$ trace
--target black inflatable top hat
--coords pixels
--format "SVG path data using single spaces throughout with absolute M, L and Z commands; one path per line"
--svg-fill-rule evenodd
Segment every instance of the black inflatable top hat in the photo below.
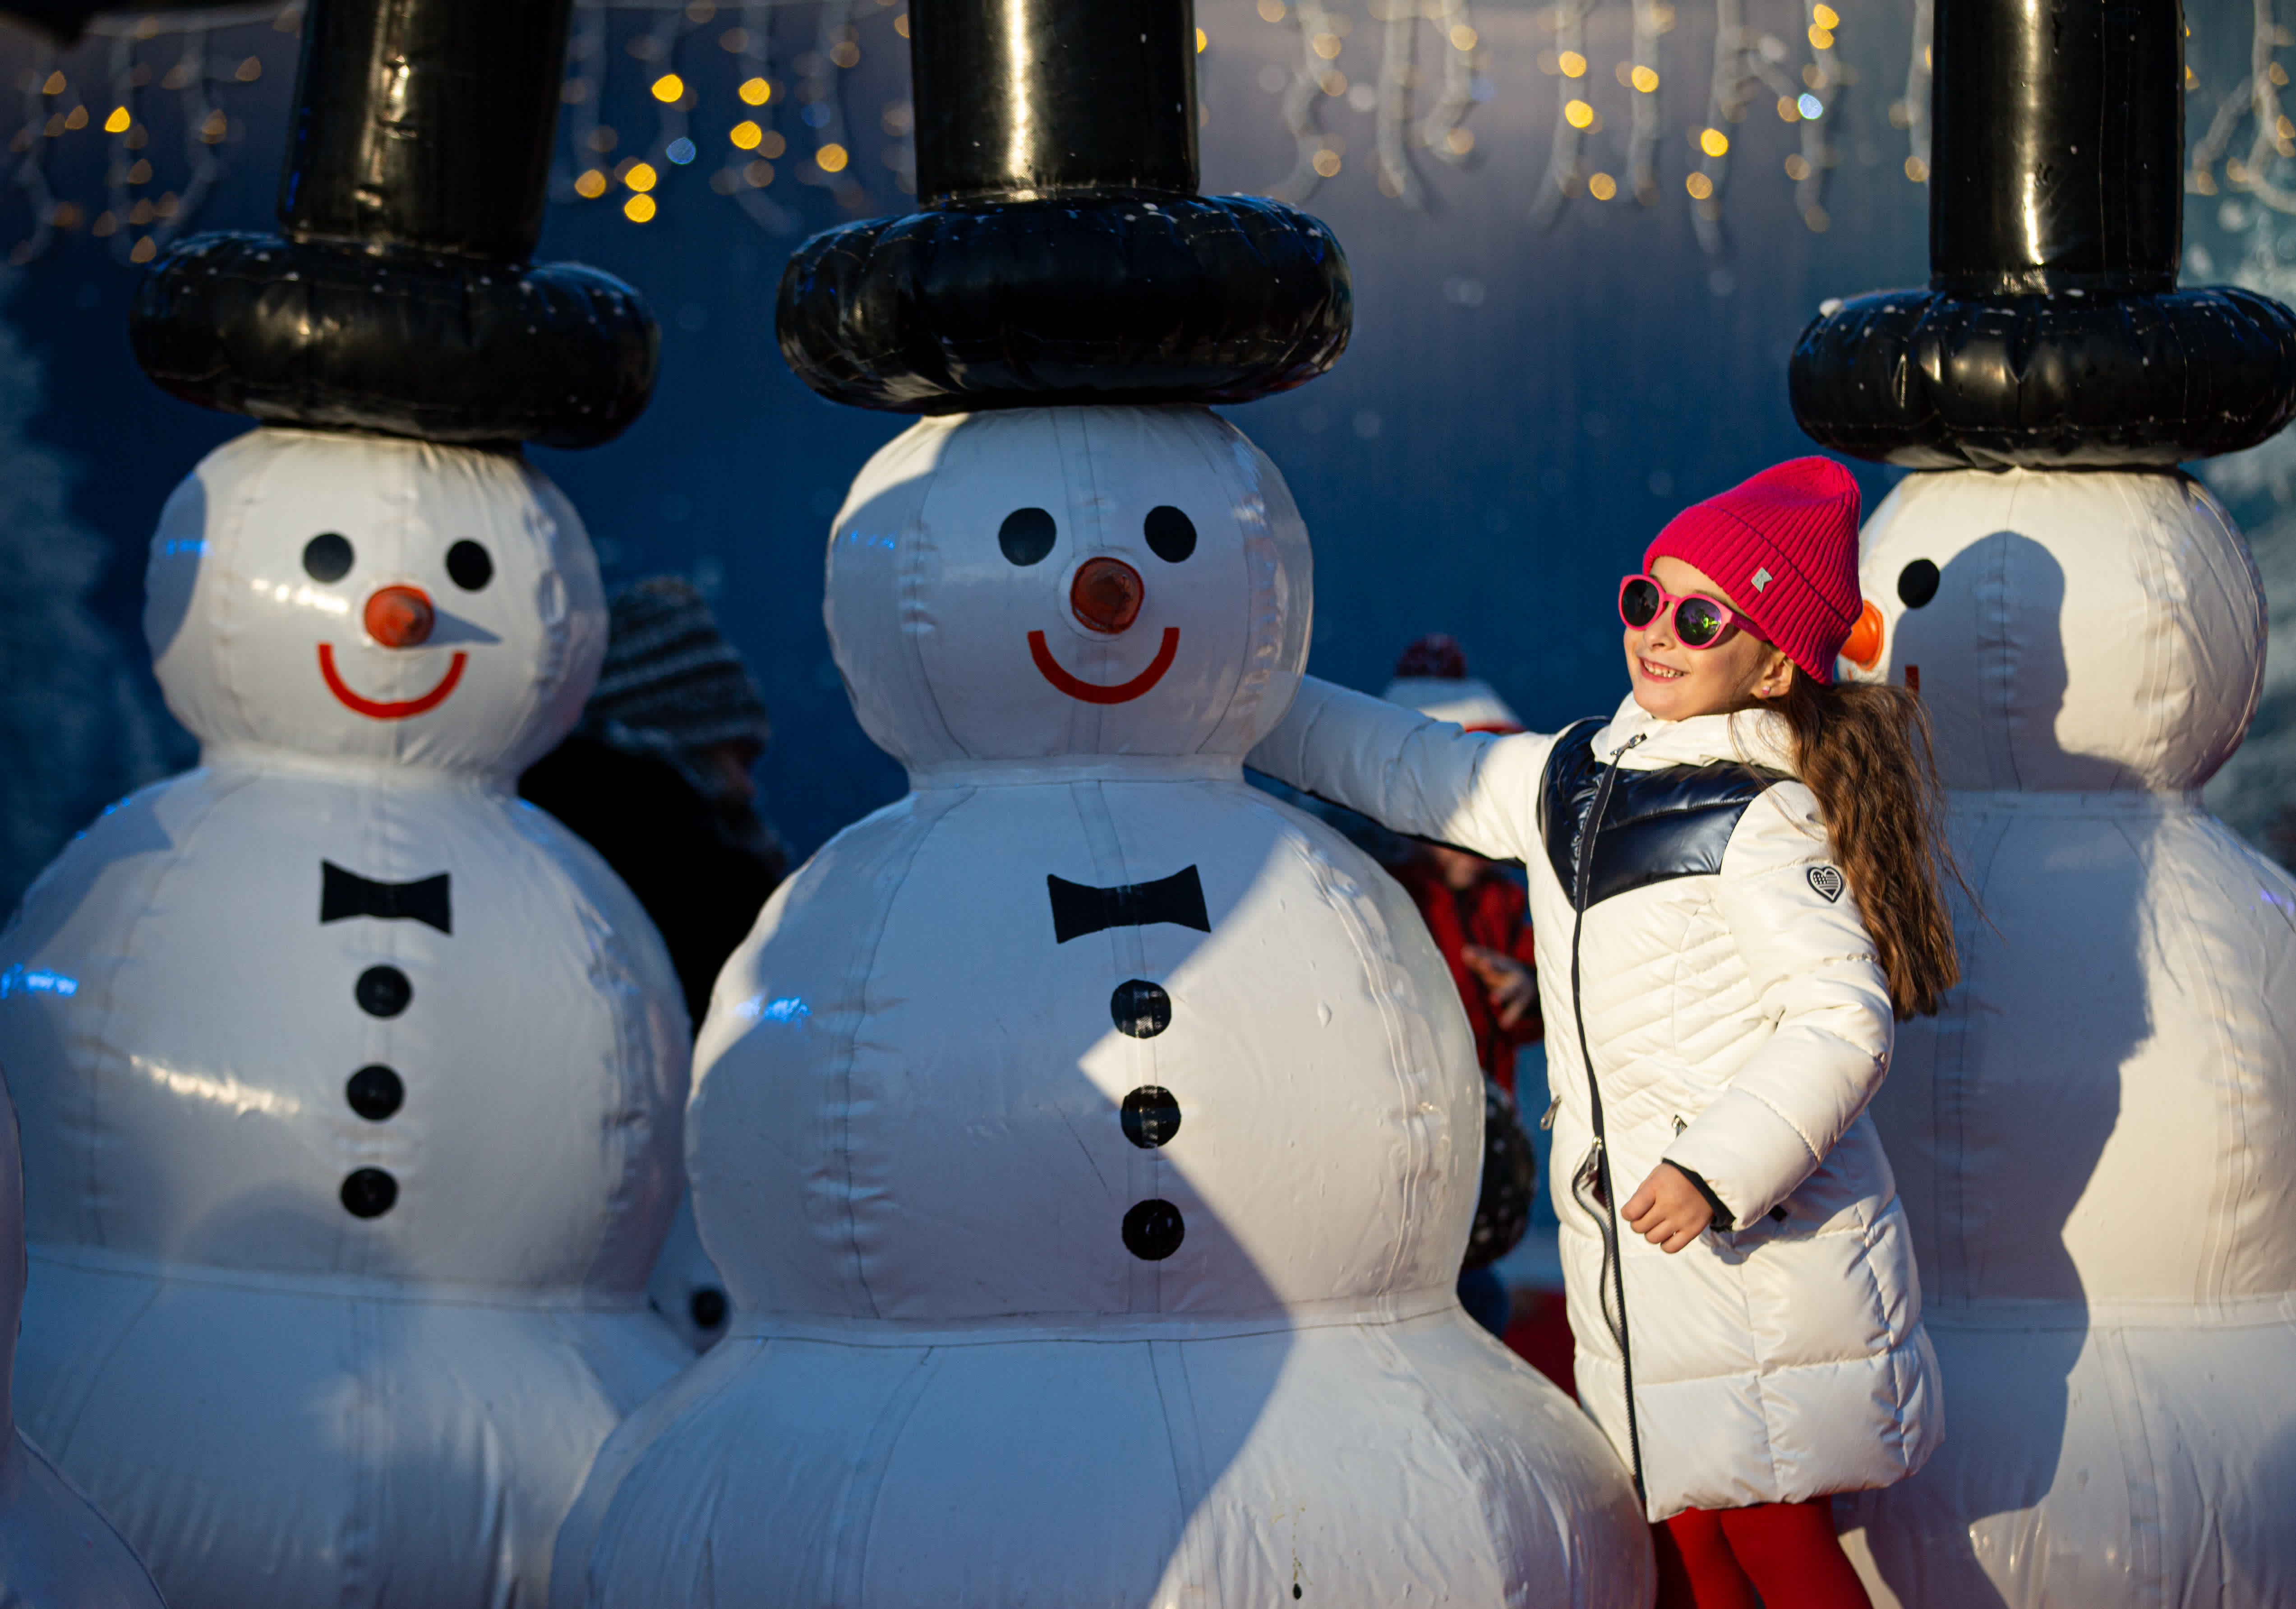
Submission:
M 147 375 L 177 397 L 270 423 L 359 429 L 469 445 L 529 440 L 570 448 L 608 440 L 636 418 L 651 396 L 659 358 L 659 332 L 641 297 L 615 277 L 585 267 L 528 262 L 541 228 L 570 0 L 316 0 L 306 15 L 294 115 L 277 208 L 284 237 L 217 233 L 181 241 L 151 266 L 131 310 L 130 341 Z
M 1790 365 L 1790 399 L 1801 427 L 1821 444 L 1854 456 L 1922 468 L 2029 466 L 2084 468 L 2162 465 L 2250 447 L 2280 431 L 2296 409 L 2296 317 L 2276 301 L 2235 287 L 2177 291 L 2183 180 L 2183 25 L 2179 0 L 1937 0 L 1934 37 L 1933 164 L 1930 177 L 1931 289 L 1864 295 L 1819 317 L 1803 332 Z
M 1349 270 L 1336 238 L 1322 222 L 1271 200 L 1198 196 L 1193 18 L 1190 0 L 913 0 L 910 17 L 920 213 L 847 226 L 808 240 L 786 267 L 776 321 L 784 360 L 814 390 L 835 401 L 914 414 L 1086 402 L 1237 402 L 1291 388 L 1326 370 L 1344 349 L 1352 320 Z

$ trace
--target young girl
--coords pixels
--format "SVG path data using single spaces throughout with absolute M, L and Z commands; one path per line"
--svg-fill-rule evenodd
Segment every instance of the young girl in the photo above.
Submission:
M 1935 783 L 1917 703 L 1903 689 L 1835 683 L 1833 664 L 1862 608 L 1856 571 L 1858 492 L 1839 464 L 1805 457 L 1685 511 L 1662 530 L 1619 594 L 1632 693 L 1608 722 L 1584 721 L 1554 736 L 1472 735 L 1310 678 L 1282 724 L 1251 755 L 1254 767 L 1390 825 L 1528 866 L 1548 1043 L 1556 1197 L 1580 1397 L 1629 1465 L 1656 1530 L 1663 1605 L 1826 1609 L 1869 1603 L 1834 1535 L 1827 1494 L 1887 1485 L 1919 1469 L 1943 1435 L 1936 1362 L 1921 1325 L 1916 1268 L 1889 1165 L 1866 1108 L 1888 1068 L 1895 1019 L 1932 1012 L 1957 970 L 1933 866 Z

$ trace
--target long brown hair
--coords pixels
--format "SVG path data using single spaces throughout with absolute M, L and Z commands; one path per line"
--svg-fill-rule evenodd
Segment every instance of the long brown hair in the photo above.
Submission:
M 1953 928 L 1939 886 L 1939 871 L 1958 878 L 1942 833 L 1942 790 L 1936 773 L 1931 727 L 1919 697 L 1907 689 L 1869 683 L 1819 683 L 1797 667 L 1785 694 L 1770 702 L 1792 728 L 1800 779 L 1816 795 L 1834 852 L 1874 945 L 1898 1019 L 1936 1014 L 1941 995 L 1960 979 Z

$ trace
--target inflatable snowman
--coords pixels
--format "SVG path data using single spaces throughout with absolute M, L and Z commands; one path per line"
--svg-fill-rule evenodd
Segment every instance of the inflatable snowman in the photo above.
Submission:
M 2296 315 L 2247 291 L 2177 289 L 2183 167 L 2181 19 L 2170 0 L 2109 8 L 1939 0 L 1930 290 L 1869 294 L 1830 309 L 1804 333 L 1790 371 L 1797 417 L 1824 444 L 1911 467 L 1864 531 L 1861 587 L 1880 620 L 1856 673 L 1916 689 L 1932 720 L 1963 890 L 1953 891 L 1963 979 L 1937 1015 L 1902 1025 L 1890 1080 L 1874 1104 L 1921 1260 L 1924 1318 L 1943 1371 L 1948 1439 L 1917 1477 L 1841 1503 L 1849 1547 L 1883 1606 L 2120 1609 L 2173 1603 L 2259 1609 L 2296 1601 L 2296 883 L 2203 812 L 2197 792 L 2243 739 L 2260 694 L 2266 620 L 2253 563 L 2225 511 L 2177 464 L 2267 439 L 2296 411 Z
M 644 1303 L 644 1281 L 675 1203 L 686 1029 L 676 976 L 635 900 L 582 842 L 512 793 L 515 773 L 574 722 L 603 650 L 604 612 L 594 560 L 571 506 L 516 455 L 336 432 L 258 429 L 217 449 L 168 501 L 152 544 L 145 628 L 169 708 L 202 740 L 202 766 L 114 805 L 41 877 L 0 943 L 0 1052 L 23 1112 L 32 1280 L 14 1398 L 25 1429 L 116 1519 L 180 1609 L 316 1603 L 512 1604 L 539 1600 L 555 1528 L 606 1433 L 689 1354 Z
M 159 1596 L 137 1559 L 100 1514 L 14 1426 L 4 1391 L 0 1391 L 0 1602 L 25 1609 L 161 1609 Z M 20 1158 L 13 1111 L 0 1084 L 0 1252 L 10 1263 L 0 1277 L 0 1387 L 5 1387 L 15 1350 L 24 1280 Z
M 2237 745 L 2257 705 L 2265 612 L 2245 544 L 2207 491 L 2179 473 L 2010 472 L 1919 474 L 1904 480 L 1867 524 L 1861 582 L 1885 618 L 1880 677 L 1917 685 L 1935 723 L 1956 856 L 1973 901 L 1956 907 L 1964 981 L 1939 1015 L 1901 1026 L 1891 1081 L 1875 1104 L 1917 1240 L 1930 1333 L 1944 1370 L 1951 1431 L 1921 1475 L 1853 1504 L 1874 1572 L 1899 1604 L 2135 1606 L 2205 1580 L 2207 1602 L 2260 1607 L 2296 1598 L 2296 882 L 2204 812 L 2196 792 Z
M 610 1440 L 560 1540 L 556 1605 L 920 1605 L 1500 1603 L 1641 1605 L 1650 1592 L 1645 1537 L 1624 1471 L 1578 1408 L 1467 1319 L 1452 1293 L 1474 1204 L 1481 1083 L 1450 980 L 1406 895 L 1338 834 L 1242 782 L 1241 757 L 1287 706 L 1304 665 L 1310 607 L 1308 538 L 1282 478 L 1242 435 L 1202 408 L 1073 407 L 982 414 L 921 422 L 871 461 L 831 534 L 826 612 L 835 656 L 865 729 L 909 769 L 911 793 L 840 834 L 777 893 L 721 977 L 700 1044 L 687 1154 L 697 1221 L 735 1306 L 728 1338 Z

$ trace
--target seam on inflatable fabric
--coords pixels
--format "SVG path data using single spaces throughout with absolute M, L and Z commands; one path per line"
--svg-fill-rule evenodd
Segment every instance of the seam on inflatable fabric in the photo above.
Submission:
M 2126 1482 L 2129 1515 L 2128 1555 L 2126 1569 L 2131 1588 L 2130 1603 L 2164 1604 L 2161 1476 L 2140 1391 L 2120 1334 L 2109 1332 L 2093 1338 L 2108 1385 L 2104 1393 L 2117 1441 L 2125 1452 L 2120 1463 Z
M 898 893 L 906 885 L 922 850 L 952 814 L 975 796 L 968 789 L 942 802 L 940 809 L 918 832 L 878 911 L 866 956 L 853 981 L 852 997 L 856 1002 L 852 1027 L 841 1035 L 835 1064 L 841 1097 L 838 1120 L 839 1148 L 844 1179 L 844 1208 L 848 1250 L 851 1257 L 854 1279 L 874 1317 L 882 1317 L 868 1276 L 859 1238 L 851 1126 L 854 1098 L 854 1065 L 863 1024 L 870 1015 L 870 989 Z
M 1942 1265 L 1940 1287 L 1966 1301 L 1972 1285 L 1966 1235 L 1967 1143 L 1963 1119 L 1963 1096 L 1977 989 L 1977 965 L 1964 959 L 1961 983 L 1948 993 L 1939 1021 L 1950 1030 L 1935 1035 L 1930 1096 L 1936 1170 L 1933 1186 L 1939 1202 L 1937 1253 Z M 2005 815 L 1980 817 L 1967 859 L 1969 901 L 1958 901 L 1953 924 L 1958 955 L 1965 958 L 1979 955 L 1989 939 L 2006 946 L 2006 942 L 1980 913 L 2011 823 Z
M 1417 1104 L 1406 1068 L 1418 1063 L 1411 1054 L 1410 1036 L 1394 1003 L 1399 991 L 1384 986 L 1384 981 L 1407 976 L 1391 946 L 1375 947 L 1358 906 L 1371 902 L 1371 895 L 1350 878 L 1346 882 L 1356 891 L 1352 901 L 1339 899 L 1339 862 L 1316 858 L 1313 841 L 1274 800 L 1256 792 L 1247 804 L 1250 810 L 1271 823 L 1279 841 L 1296 859 L 1348 935 L 1367 978 L 1382 981 L 1374 990 L 1388 1036 L 1394 1087 L 1404 1111 L 1411 1112 Z M 1424 1138 L 1414 1125 L 1405 1124 L 1406 1161 L 1399 1204 L 1405 1222 L 1425 1225 L 1428 1214 L 1414 1211 L 1430 1194 L 1431 1175 Z M 1398 1237 L 1380 1277 L 1382 1285 L 1391 1289 L 1425 1237 L 1423 1228 L 1418 1235 Z M 1431 1065 L 1436 1042 L 1431 1032 L 1425 1050 Z
M 1228 730 L 1236 720 L 1238 702 L 1252 673 L 1253 624 L 1260 612 L 1261 595 L 1274 593 L 1273 586 L 1262 588 L 1255 585 L 1251 538 L 1247 531 L 1242 545 L 1246 584 L 1243 592 L 1242 639 L 1245 652 L 1217 718 L 1208 724 L 1189 753 L 1197 754 Z M 1182 430 L 1181 434 L 1190 448 L 1201 461 L 1210 482 L 1217 486 L 1226 479 L 1223 464 L 1193 431 Z M 1271 640 L 1270 650 L 1280 649 L 1280 642 Z M 1271 596 L 1268 612 L 1273 613 Z
M 1168 1315 L 1020 1315 L 975 1320 L 864 1319 L 834 1316 L 735 1315 L 727 1334 L 750 1339 L 804 1341 L 830 1344 L 900 1349 L 1002 1346 L 1035 1343 L 1131 1345 L 1145 1341 L 1216 1341 L 1330 1328 L 1370 1327 L 1422 1322 L 1457 1305 L 1455 1292 L 1431 1288 L 1369 1303 L 1340 1301 L 1310 1303 L 1265 1314 L 1197 1318 Z
M 2152 896 L 2142 916 L 2143 932 L 2165 964 L 2160 975 L 2177 980 L 2206 1000 L 2200 1024 L 2211 1055 L 2204 1063 L 2226 1072 L 2247 1073 L 2226 1027 L 2233 1014 L 2221 979 L 2201 953 L 2209 927 L 2192 906 L 2185 880 L 2156 875 L 2161 849 L 2158 829 L 2139 844 L 2123 825 L 2119 831 L 2144 874 L 2144 886 Z M 2227 1227 L 2238 1222 L 2233 1207 L 2248 1194 L 2253 1176 L 2220 1165 L 2210 1182 L 2211 1211 L 2203 1220 L 2203 1241 L 2194 1264 L 2196 1301 L 2215 1299 L 2226 1287 L 2233 1247 Z M 2271 1146 L 2251 1147 L 2245 1128 L 2246 1103 L 2236 1097 L 2243 1078 L 2211 1079 L 2218 1157 L 2241 1158 L 2251 1170 Z M 2166 903 L 2181 923 L 2162 922 L 2155 902 Z M 2147 999 L 2145 1029 L 2148 1038 L 2159 1031 Z M 2203 964 L 2178 965 L 2180 960 Z
M 1343 880 L 1335 862 L 1320 861 L 1308 852 L 1304 835 L 1277 817 L 1287 849 L 1304 866 L 1349 939 L 1366 977 L 1391 981 L 1407 976 L 1391 951 L 1373 943 L 1370 925 L 1361 907 L 1371 897 L 1350 879 Z M 1399 1104 L 1406 1113 L 1422 1104 L 1432 1104 L 1433 1088 L 1414 1088 L 1414 1082 L 1425 1084 L 1410 1071 L 1420 1063 L 1398 998 L 1401 991 L 1383 985 L 1374 989 L 1388 1041 L 1391 1084 Z M 1398 1205 L 1403 1222 L 1425 1225 L 1433 1178 L 1425 1125 L 1405 1122 L 1405 1163 Z M 1424 1233 L 1418 1236 L 1397 1236 L 1381 1274 L 1381 1285 L 1392 1288 Z M 1458 1153 L 1480 1156 L 1483 1139 L 1478 1133 L 1475 1149 Z M 1423 1048 L 1431 1063 L 1436 1048 L 1432 1041 Z
M 824 1562 L 834 1579 L 834 1590 L 825 1596 L 827 1603 L 841 1606 L 864 1605 L 869 1551 L 877 1509 L 896 1447 L 920 1400 L 941 1367 L 937 1349 L 927 1347 L 890 1394 L 873 1419 L 839 1504 Z
M 105 1249 L 37 1244 L 28 1246 L 28 1260 L 88 1275 L 143 1281 L 156 1286 L 180 1285 L 260 1292 L 312 1300 L 348 1301 L 552 1312 L 635 1313 L 646 1309 L 644 1290 L 619 1293 L 570 1287 L 501 1287 L 445 1282 L 415 1285 L 365 1276 L 336 1273 L 308 1275 L 219 1268 L 210 1265 L 162 1263 Z
M 121 936 L 120 955 L 107 973 L 97 1044 L 108 1047 L 119 1043 L 114 1030 L 122 1006 L 121 973 L 138 961 L 138 938 L 154 913 L 161 890 L 193 856 L 194 842 L 209 826 L 226 800 L 254 784 L 255 774 L 225 782 L 209 771 L 201 790 L 204 796 L 195 817 L 170 839 L 169 850 L 153 856 L 154 866 L 138 907 Z M 89 1170 L 85 1183 L 90 1206 L 86 1219 L 100 1249 L 107 1237 L 102 1203 L 108 1198 L 99 1174 L 95 1147 L 84 1148 Z M 88 1081 L 86 1108 L 92 1133 L 108 1130 L 102 1110 L 109 1062 L 116 1059 L 106 1055 L 94 1059 L 99 1076 Z M 116 1058 L 122 1071 L 127 1064 L 124 1055 Z M 156 817 L 160 800 L 155 797 L 151 813 Z
M 894 538 L 896 563 L 893 588 L 893 628 L 925 706 L 929 708 L 949 752 L 964 753 L 943 708 L 927 669 L 920 635 L 910 628 L 913 612 L 921 616 L 922 571 L 924 541 L 903 541 L 898 531 Z M 939 533 L 927 519 L 927 509 L 950 450 L 956 445 L 954 427 L 938 442 L 930 473 L 916 494 L 904 524 L 922 535 L 930 532 L 934 545 L 939 542 Z M 832 521 L 832 543 L 835 541 L 835 524 Z
M 1078 782 L 1063 790 L 1093 867 L 1092 882 L 1103 887 L 1127 885 L 1136 880 L 1103 789 L 1096 783 Z M 1103 929 L 1099 940 L 1119 977 L 1140 978 L 1148 975 L 1144 940 L 1139 924 L 1117 924 Z M 1126 1188 L 1135 1200 L 1163 1198 L 1169 1161 L 1159 1148 L 1133 1147 L 1125 1160 Z M 1162 1271 L 1160 1264 L 1135 1257 L 1126 1266 L 1124 1285 L 1128 1312 L 1162 1310 Z M 1144 1049 L 1144 1059 L 1152 1071 L 1157 1059 L 1153 1043 L 1124 1038 L 1128 1058 Z M 1098 1168 L 1080 1137 L 1078 1142 L 1097 1175 Z M 1160 1080 L 1152 1075 L 1143 1081 L 1153 1085 Z M 1079 1063 L 1078 1076 L 1090 1085 Z
M 1172 1465 L 1177 1521 L 1173 1556 L 1164 1567 L 1167 1580 L 1173 1563 L 1178 1563 L 1185 1583 L 1207 1582 L 1213 1578 L 1208 1561 L 1202 1558 L 1203 1544 L 1191 1521 L 1210 1496 L 1210 1482 L 1206 1472 L 1201 1423 L 1197 1416 L 1192 1385 L 1186 1375 L 1185 1351 L 1172 1342 L 1146 1342 L 1146 1359 L 1156 1392 Z M 1175 1412 L 1174 1396 L 1180 1400 L 1180 1412 Z M 1168 1368 L 1173 1378 L 1168 1386 Z
M 242 731 L 256 730 L 246 699 L 231 670 L 227 649 L 234 636 L 232 620 L 214 621 L 217 628 L 209 648 L 216 683 L 228 702 L 234 719 Z M 228 549 L 234 554 L 242 554 L 247 507 L 263 502 L 277 458 L 260 461 L 249 480 L 245 493 L 234 501 L 230 520 Z M 226 592 L 234 618 L 244 606 L 239 587 L 229 585 L 226 577 L 219 574 L 217 584 Z M 250 442 L 253 432 L 237 441 Z M 299 442 L 292 450 L 303 450 Z
M 1490 1550 L 1488 1558 L 1473 1563 L 1496 1565 L 1502 1586 L 1505 1588 L 1505 1609 L 1530 1609 L 1527 1580 L 1509 1582 L 1506 1564 L 1531 1552 L 1501 1516 L 1513 1509 L 1504 1500 L 1506 1481 L 1503 1471 L 1494 1468 L 1489 1456 L 1479 1456 L 1482 1445 L 1468 1431 L 1447 1399 L 1436 1391 L 1406 1350 L 1396 1343 L 1392 1335 L 1376 1328 L 1361 1332 L 1366 1346 L 1385 1359 L 1390 1373 L 1409 1378 L 1420 1390 L 1425 1408 L 1424 1416 L 1437 1442 L 1458 1471 L 1465 1490 L 1476 1499 L 1475 1506 L 1485 1521 L 1484 1532 Z

